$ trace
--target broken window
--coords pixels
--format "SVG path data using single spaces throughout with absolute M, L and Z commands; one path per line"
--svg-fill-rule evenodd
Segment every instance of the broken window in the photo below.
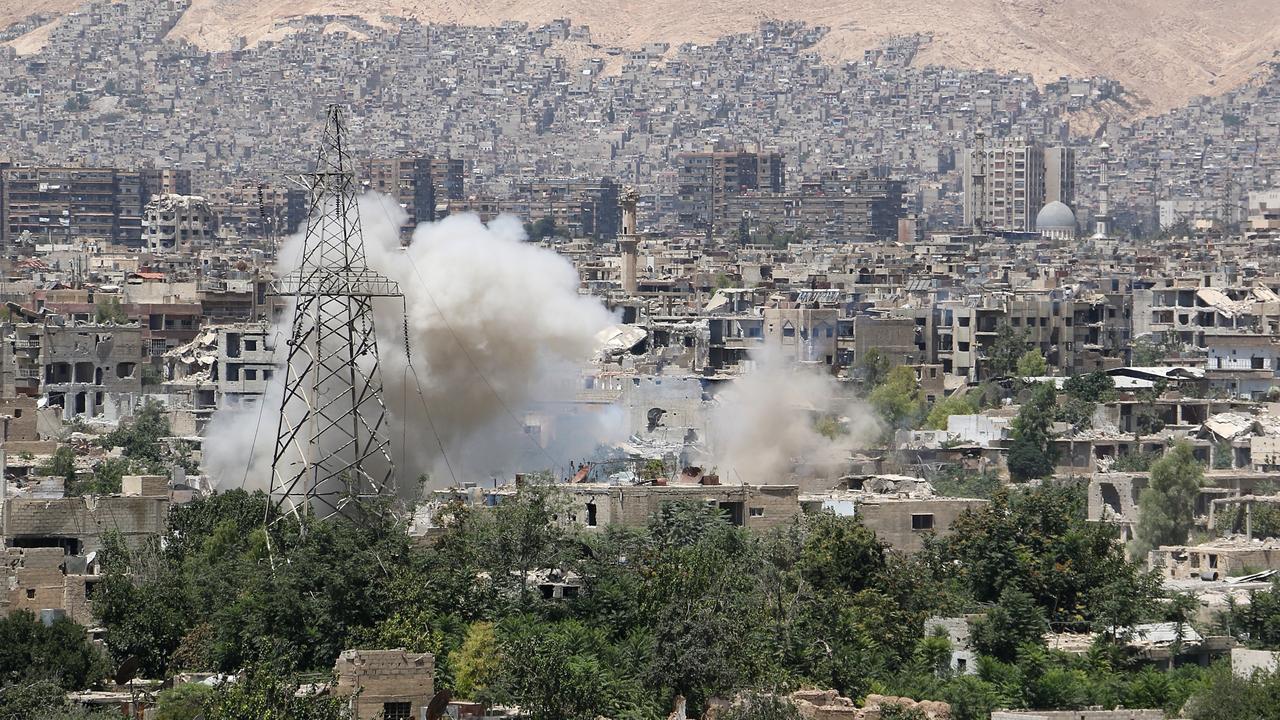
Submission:
M 1208 554 L 1208 562 L 1209 568 L 1218 568 L 1218 556 L 1215 554 Z
M 117 378 L 122 379 L 132 378 L 136 368 L 136 363 L 130 362 L 122 362 L 117 364 L 116 371 Z
M 34 599 L 36 595 L 36 590 L 33 588 L 26 590 L 26 597 L 29 599 Z
M 591 527 L 595 527 L 597 524 L 597 507 L 595 503 L 591 502 L 586 505 L 587 516 L 586 519 L 586 524 Z
M 911 516 L 912 530 L 931 530 L 934 526 L 934 518 L 933 514 L 914 514 Z
M 226 368 L 226 379 L 230 381 L 238 381 L 240 378 L 240 366 L 236 365 L 228 365 Z
M 763 517 L 765 513 L 765 509 L 762 507 L 749 507 L 749 517 Z

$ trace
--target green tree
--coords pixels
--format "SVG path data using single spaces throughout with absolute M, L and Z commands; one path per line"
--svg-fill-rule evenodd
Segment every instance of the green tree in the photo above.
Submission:
M 1068 397 L 1092 403 L 1103 402 L 1115 399 L 1115 387 L 1113 378 L 1105 373 L 1099 371 L 1090 373 L 1073 375 L 1065 380 L 1063 384 L 1063 390 Z
M 1016 372 L 1019 377 L 1041 377 L 1048 374 L 1048 365 L 1046 360 L 1042 353 L 1037 349 L 1033 348 L 1028 348 L 1018 359 L 1016 365 Z
M 996 329 L 996 337 L 987 355 L 985 365 L 986 377 L 1001 377 L 1011 375 L 1016 372 L 1020 360 L 1029 349 L 1029 333 L 1025 329 L 1021 332 L 1015 331 L 1008 322 L 1001 322 Z
M 1057 453 L 1052 441 L 1051 425 L 1056 414 L 1056 391 L 1052 383 L 1040 383 L 1033 388 L 1030 398 L 1022 405 L 1018 414 L 1011 425 L 1012 442 L 1008 453 L 1007 462 L 1011 477 L 1017 481 L 1046 477 L 1052 474 L 1055 466 Z
M 162 404 L 149 399 L 138 410 L 130 421 L 122 423 L 117 429 L 103 436 L 100 442 L 104 448 L 122 447 L 124 456 L 155 471 L 164 471 L 166 461 L 170 459 L 168 446 L 161 440 L 172 435 L 168 418 Z
M 966 395 L 951 395 L 935 403 L 926 417 L 924 425 L 927 429 L 942 430 L 947 430 L 947 419 L 952 415 L 967 415 L 977 413 L 977 408 L 973 401 Z
M 882 383 L 892 367 L 891 361 L 877 348 L 872 347 L 868 350 L 858 362 L 862 374 L 863 386 L 867 388 L 874 388 Z
M 64 479 L 64 487 L 75 488 L 77 475 L 76 470 L 76 453 L 70 445 L 60 445 L 55 451 L 47 463 L 40 466 L 37 470 L 37 475 L 52 477 L 59 477 Z
M 1249 603 L 1237 603 L 1231 598 L 1224 619 L 1228 633 L 1255 648 L 1269 650 L 1280 650 L 1280 580 L 1274 579 L 1269 589 L 1249 591 Z
M 1195 457 L 1189 443 L 1182 441 L 1176 445 L 1151 466 L 1149 485 L 1139 494 L 1139 513 L 1132 549 L 1136 557 L 1145 557 L 1146 552 L 1160 546 L 1185 544 L 1194 522 L 1194 504 L 1203 481 L 1203 468 Z
M 1049 627 L 1041 609 L 1030 595 L 1009 584 L 1002 591 L 997 603 L 988 610 L 985 616 L 973 623 L 973 641 L 975 649 L 982 654 L 993 657 L 1005 662 L 1013 662 L 1021 648 L 1027 645 L 1042 646 Z
M 106 665 L 99 651 L 92 645 L 84 628 L 68 619 L 58 619 L 46 627 L 30 610 L 18 610 L 0 619 L 0 683 L 5 685 L 35 681 L 51 681 L 66 690 L 81 690 L 96 684 L 106 675 Z
M 214 694 L 213 689 L 209 686 L 198 683 L 186 683 L 161 692 L 157 695 L 157 701 L 153 720 L 195 720 L 201 713 Z
M 489 689 L 497 683 L 499 666 L 501 660 L 493 623 L 489 622 L 475 622 L 468 627 L 465 639 L 457 652 L 457 658 L 453 662 L 455 673 L 455 693 L 459 698 L 483 700 L 489 698 Z
M 1153 590 L 1149 576 L 1127 560 L 1117 541 L 1116 528 L 1087 520 L 1086 486 L 1079 484 L 1052 484 L 1031 488 L 1005 488 L 995 492 L 988 505 L 964 513 L 952 524 L 952 531 L 939 548 L 941 565 L 949 573 L 956 573 L 975 601 L 997 603 L 1006 588 L 1013 587 L 1032 596 L 1051 622 L 1087 622 L 1103 614 L 1118 615 L 1118 609 L 1102 607 L 1101 599 L 1127 596 L 1134 604 L 1145 601 Z
M 869 397 L 869 401 L 889 429 L 899 429 L 912 426 L 920 411 L 919 388 L 914 372 L 910 367 L 898 366 L 889 371 L 883 382 L 872 391 Z
M 95 319 L 98 324 L 118 324 L 122 325 L 128 323 L 129 319 L 122 306 L 118 297 L 113 295 L 103 299 L 99 299 L 95 305 Z
M 351 717 L 346 707 L 345 698 L 299 691 L 301 684 L 287 673 L 273 668 L 263 667 L 252 667 L 239 674 L 235 682 L 225 682 L 215 686 L 204 704 L 204 717 L 208 720 L 347 720 Z

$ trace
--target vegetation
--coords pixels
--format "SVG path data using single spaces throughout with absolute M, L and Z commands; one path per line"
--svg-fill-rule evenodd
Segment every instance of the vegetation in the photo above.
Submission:
M 997 328 L 996 337 L 987 355 L 986 362 L 987 377 L 1002 377 L 1012 375 L 1018 372 L 1018 364 L 1028 352 L 1034 352 L 1029 345 L 1029 334 L 1025 329 L 1021 332 L 1016 331 L 1008 322 L 1002 322 Z
M 1177 444 L 1150 467 L 1150 483 L 1139 495 L 1140 510 L 1132 549 L 1137 557 L 1144 557 L 1146 552 L 1162 545 L 1185 544 L 1193 525 L 1195 501 L 1203 481 L 1203 468 L 1194 455 L 1191 446 L 1184 441 Z
M 1016 365 L 1016 372 L 1019 377 L 1042 377 L 1048 374 L 1048 364 L 1043 354 L 1038 350 L 1034 348 L 1028 348 L 1018 359 Z
M 1018 415 L 1011 424 L 1012 441 L 1008 454 L 1007 462 L 1011 477 L 1017 481 L 1047 477 L 1052 474 L 1056 461 L 1056 450 L 1052 443 L 1051 425 L 1056 414 L 1056 391 L 1053 383 L 1040 383 L 1033 387 L 1030 397 L 1021 407 Z
M 555 488 L 531 482 L 494 508 L 449 506 L 437 516 L 443 532 L 430 547 L 414 546 L 394 522 L 370 517 L 359 523 L 322 523 L 269 515 L 264 495 L 235 490 L 172 509 L 170 529 L 160 542 L 131 550 L 110 539 L 103 555 L 105 575 L 94 603 L 114 660 L 139 656 L 149 677 L 180 670 L 249 671 L 241 684 L 165 696 L 176 719 L 197 705 L 207 718 L 289 717 L 339 719 L 341 709 L 322 698 L 295 693 L 301 672 L 327 674 L 341 648 L 404 647 L 437 655 L 437 683 L 468 699 L 520 705 L 534 718 L 660 718 L 679 693 L 699 715 L 712 698 L 740 698 L 729 717 L 790 718 L 793 707 L 770 696 L 801 686 L 831 687 L 852 698 L 878 692 L 951 702 L 958 720 L 986 718 L 993 707 L 1155 706 L 1177 711 L 1190 699 L 1213 691 L 1201 681 L 1215 672 L 1192 667 L 1167 674 L 1141 669 L 1136 660 L 1109 649 L 1122 639 L 1115 629 L 1168 616 L 1156 580 L 1127 559 L 1112 526 L 1086 522 L 1084 486 L 1071 484 L 1001 488 L 994 475 L 956 473 L 948 482 L 976 488 L 992 502 L 962 515 L 949 538 L 932 540 L 912 558 L 891 553 L 858 519 L 819 514 L 767 535 L 730 526 L 713 506 L 677 503 L 666 506 L 642 528 L 605 527 L 582 535 L 555 522 L 567 509 Z M 927 616 L 985 612 L 972 633 L 981 656 L 976 675 L 956 675 L 950 668 L 948 639 L 924 631 Z M 1279 604 L 1262 595 L 1232 612 L 1232 633 L 1274 644 Z M 1083 657 L 1047 650 L 1041 636 L 1049 623 L 1055 628 L 1104 631 L 1101 648 Z M 579 597 L 547 601 L 529 581 L 532 572 L 552 568 L 578 573 L 585 583 Z
M 39 682 L 48 682 L 64 689 L 80 689 L 94 684 L 106 674 L 106 665 L 99 651 L 92 645 L 84 628 L 66 619 L 59 619 L 46 627 L 31 611 L 19 609 L 0 619 L 0 683 L 6 686 Z
M 869 396 L 870 403 L 890 430 L 906 428 L 915 426 L 922 408 L 919 396 L 919 387 L 913 370 L 906 366 L 898 366 L 889 371 L 882 382 L 872 390 Z
M 947 419 L 952 415 L 966 415 L 976 413 L 978 409 L 975 403 L 967 395 L 953 395 L 936 402 L 930 410 L 923 424 L 926 428 L 936 430 L 947 430 Z
M 104 300 L 100 299 L 96 302 L 95 309 L 95 319 L 97 323 L 102 324 L 112 323 L 117 324 L 125 324 L 130 321 L 122 306 L 118 297 L 114 296 L 110 296 Z

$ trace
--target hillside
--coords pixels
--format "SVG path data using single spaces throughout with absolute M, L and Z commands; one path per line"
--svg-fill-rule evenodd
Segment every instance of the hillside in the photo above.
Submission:
M 1064 74 L 1109 76 L 1119 80 L 1155 111 L 1178 105 L 1196 95 L 1217 93 L 1244 83 L 1280 50 L 1280 13 L 1274 13 L 1274 0 L 880 0 L 649 0 L 642 3 L 625 0 L 197 0 L 172 32 L 209 49 L 227 48 L 241 34 L 251 42 L 278 34 L 277 22 L 300 15 L 329 13 L 361 15 L 373 20 L 385 14 L 415 17 L 420 20 L 484 25 L 511 19 L 537 23 L 563 16 L 590 27 L 598 43 L 631 47 L 651 40 L 702 42 L 726 33 L 751 30 L 761 18 L 796 19 L 833 28 L 821 49 L 831 58 L 853 58 L 888 35 L 921 32 L 934 33 L 934 40 L 917 62 L 1029 72 L 1042 82 Z M 75 0 L 38 0 L 0 9 L 0 26 L 33 12 L 74 8 Z M 39 35 L 14 42 L 22 52 L 39 48 Z

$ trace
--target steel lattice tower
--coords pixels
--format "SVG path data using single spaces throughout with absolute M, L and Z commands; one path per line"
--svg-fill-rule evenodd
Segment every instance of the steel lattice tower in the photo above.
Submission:
M 295 299 L 288 349 L 285 383 L 272 465 L 271 496 L 276 508 L 298 515 L 310 513 L 319 519 L 384 509 L 396 498 L 395 471 L 386 430 L 387 414 L 380 377 L 373 307 L 375 298 L 403 298 L 396 283 L 367 268 L 356 197 L 357 185 L 345 144 L 345 130 L 341 106 L 330 105 L 314 174 L 305 175 L 312 205 L 298 268 L 274 282 L 273 293 Z

